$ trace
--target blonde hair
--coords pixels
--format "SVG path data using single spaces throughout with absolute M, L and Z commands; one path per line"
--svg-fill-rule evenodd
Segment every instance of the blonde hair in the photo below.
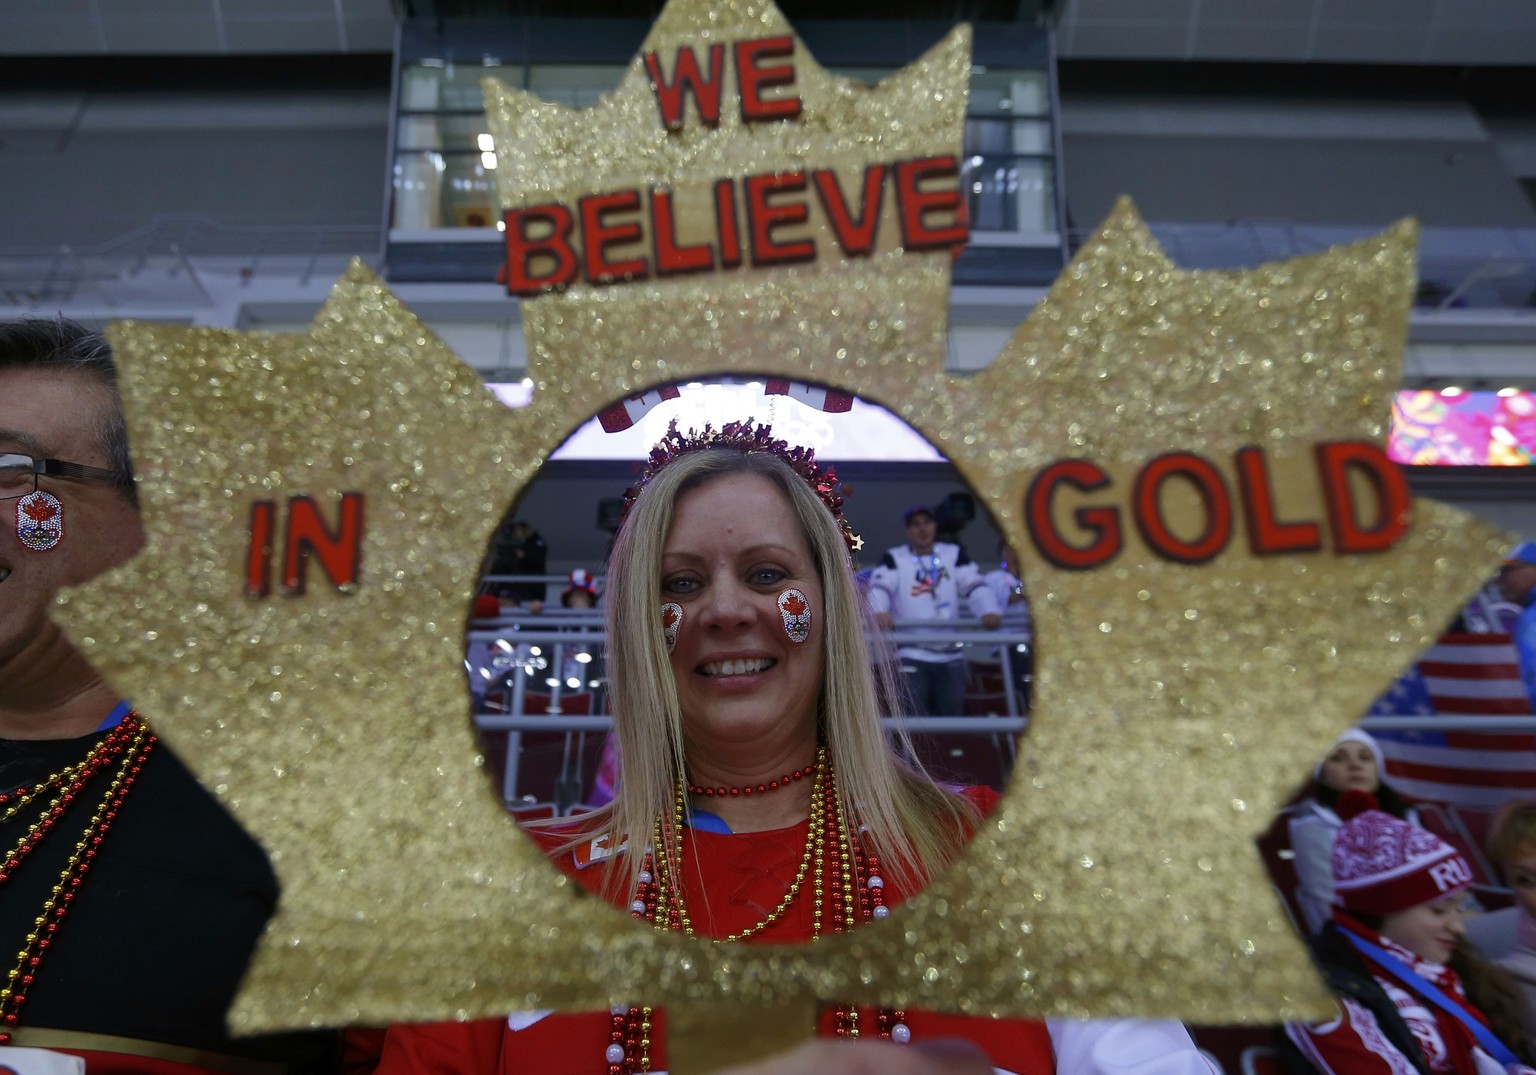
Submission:
M 880 722 L 878 675 L 888 681 L 884 697 L 891 698 L 889 662 L 873 662 L 864 626 L 866 607 L 853 579 L 846 545 L 831 513 L 805 481 L 774 455 L 717 449 L 682 455 L 662 469 L 643 489 L 621 528 L 610 559 L 606 596 L 609 675 L 621 775 L 615 801 L 583 826 L 584 840 L 604 831 L 629 841 L 624 863 L 612 862 L 610 895 L 626 897 L 632 893 L 657 816 L 673 808 L 679 774 L 686 772 L 682 725 L 674 678 L 661 630 L 661 560 L 676 501 L 682 494 L 725 475 L 756 474 L 772 482 L 792 505 L 822 585 L 825 652 L 817 722 L 838 778 L 840 796 L 851 825 L 862 828 L 867 849 L 880 857 L 886 874 L 913 891 L 953 860 L 979 817 L 971 802 L 942 788 L 916 766 L 902 761 L 888 740 Z M 897 733 L 901 748 L 911 756 L 904 732 Z
M 1490 832 L 1487 843 L 1487 852 L 1495 865 L 1502 874 L 1511 860 L 1536 848 L 1536 800 L 1525 799 L 1507 802 L 1498 809 L 1490 824 Z

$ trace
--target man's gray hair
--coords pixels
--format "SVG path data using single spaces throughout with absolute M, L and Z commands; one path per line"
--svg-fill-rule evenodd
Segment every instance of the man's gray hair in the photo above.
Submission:
M 0 321 L 0 369 L 45 369 L 76 373 L 97 381 L 109 390 L 113 406 L 96 432 L 98 444 L 107 456 L 124 495 L 136 502 L 131 458 L 117 384 L 117 373 L 110 346 L 101 335 L 72 320 L 60 316 L 55 318 L 29 318 L 13 321 Z

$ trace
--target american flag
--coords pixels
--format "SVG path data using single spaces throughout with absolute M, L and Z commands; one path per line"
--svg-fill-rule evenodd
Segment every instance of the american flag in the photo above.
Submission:
M 1396 790 L 1413 798 L 1488 810 L 1512 798 L 1536 796 L 1536 732 L 1456 729 L 1457 717 L 1531 718 L 1533 709 L 1520 681 L 1518 659 L 1509 634 L 1481 633 L 1445 634 L 1424 654 L 1416 666 L 1375 703 L 1367 716 L 1423 716 L 1424 730 L 1378 730 L 1366 725 L 1381 745 L 1386 764 L 1386 779 Z

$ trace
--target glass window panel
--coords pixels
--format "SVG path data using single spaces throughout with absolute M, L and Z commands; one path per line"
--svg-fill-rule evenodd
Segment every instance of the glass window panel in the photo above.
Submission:
M 484 168 L 478 153 L 448 155 L 426 152 L 398 154 L 393 180 L 394 194 L 392 227 L 403 229 L 454 227 L 496 227 L 497 199 L 493 171 Z
M 1010 113 L 1021 116 L 1048 116 L 1050 111 L 1049 83 L 1046 70 L 1037 68 L 999 70 L 995 69 L 972 73 L 968 111 L 973 115 L 982 114 Z
M 1017 229 L 1023 231 L 1056 231 L 1054 200 L 1054 168 L 1050 160 L 1023 158 L 1015 161 L 1012 166 L 1011 193 L 1016 209 Z
M 443 159 L 440 154 L 427 152 L 397 154 L 393 177 L 392 227 L 407 229 L 433 228 L 443 226 L 440 199 Z
M 1052 151 L 1050 123 L 1044 120 L 1021 120 L 973 117 L 966 121 L 964 133 L 964 149 L 967 154 L 986 153 L 1034 154 L 1050 155 Z
M 403 229 L 454 227 L 495 227 L 494 171 L 485 167 L 481 157 L 480 138 L 488 135 L 480 79 L 488 74 L 518 86 L 523 80 L 522 65 L 421 63 L 403 65 L 401 72 L 400 107 L 407 114 L 397 117 L 396 159 L 393 171 L 392 227 Z
M 403 66 L 401 73 L 399 107 L 407 111 L 431 111 L 441 108 L 441 70 L 411 64 Z
M 1052 153 L 1051 126 L 1048 120 L 1020 119 L 1012 122 L 1012 148 L 1015 153 L 1048 155 Z
M 1013 151 L 1013 121 L 1009 119 L 986 119 L 970 118 L 965 121 L 963 140 L 964 149 L 967 154 L 1006 153 Z
M 397 138 L 397 151 L 404 152 L 426 149 L 441 149 L 449 151 L 479 150 L 481 136 L 489 137 L 489 128 L 484 115 L 443 114 L 435 116 L 412 115 L 400 117 Z
M 971 227 L 977 231 L 1055 232 L 1054 168 L 1051 160 L 1002 154 L 979 154 L 969 157 L 964 175 L 969 201 Z
M 478 62 L 456 63 L 444 61 L 425 61 L 403 65 L 401 75 L 401 90 L 400 107 L 405 110 L 481 111 L 484 105 L 480 81 L 487 76 L 496 77 L 516 87 L 523 82 L 522 65 Z
M 428 115 L 412 115 L 399 117 L 397 133 L 397 153 L 441 149 L 443 146 L 441 134 L 441 117 Z

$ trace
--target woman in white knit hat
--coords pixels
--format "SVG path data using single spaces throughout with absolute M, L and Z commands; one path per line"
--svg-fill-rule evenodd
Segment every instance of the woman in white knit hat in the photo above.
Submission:
M 1331 917 L 1334 893 L 1331 859 L 1334 840 L 1343 822 L 1334 809 L 1340 794 L 1351 789 L 1373 794 L 1381 811 L 1416 825 L 1420 823 L 1417 813 L 1384 780 L 1384 760 L 1375 738 L 1359 728 L 1349 728 L 1335 740 L 1314 769 L 1311 796 L 1293 809 L 1287 826 L 1299 884 L 1297 899 L 1308 934 L 1316 934 Z

